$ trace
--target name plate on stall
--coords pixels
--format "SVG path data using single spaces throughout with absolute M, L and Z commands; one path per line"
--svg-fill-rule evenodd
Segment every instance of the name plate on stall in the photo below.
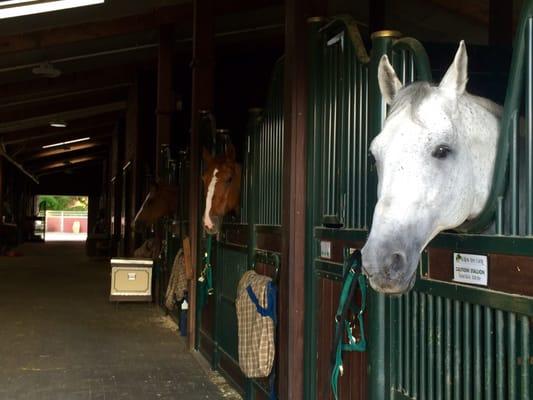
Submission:
M 488 286 L 488 257 L 484 255 L 477 255 L 461 253 L 453 253 L 453 264 L 454 276 L 453 280 L 457 282 L 484 286 Z
M 326 259 L 330 259 L 332 258 L 331 247 L 331 242 L 329 241 L 320 241 L 320 257 Z

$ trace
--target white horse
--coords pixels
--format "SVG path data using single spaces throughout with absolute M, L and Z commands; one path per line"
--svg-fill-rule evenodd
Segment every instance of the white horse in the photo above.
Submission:
M 453 62 L 437 87 L 425 82 L 419 82 L 403 87 L 387 57 L 383 56 L 379 63 L 378 79 L 381 92 L 390 109 L 382 131 L 372 142 L 370 149 L 376 161 L 378 176 L 378 201 L 375 208 L 371 231 L 362 252 L 364 270 L 373 288 L 383 293 L 400 294 L 410 290 L 415 283 L 417 266 L 422 250 L 441 231 L 457 227 L 480 214 L 490 193 L 496 153 L 501 113 L 501 107 L 487 99 L 474 96 L 466 92 L 467 77 L 467 56 L 465 44 L 461 41 Z

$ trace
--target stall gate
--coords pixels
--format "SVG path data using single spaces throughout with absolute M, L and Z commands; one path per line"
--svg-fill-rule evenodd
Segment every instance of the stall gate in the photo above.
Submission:
M 499 181 L 503 184 L 494 186 L 493 207 L 483 218 L 493 218 L 492 228 L 479 235 L 474 226 L 466 233 L 443 233 L 433 240 L 423 254 L 416 286 L 409 294 L 396 298 L 369 292 L 369 310 L 366 318 L 369 347 L 367 352 L 346 354 L 344 374 L 340 381 L 340 399 L 532 399 L 532 386 L 533 258 L 533 1 L 525 4 L 514 50 L 513 62 L 506 99 L 502 138 L 509 134 L 508 150 L 504 139 L 500 144 Z M 399 32 L 387 31 L 375 33 L 372 38 L 372 54 L 368 56 L 354 21 L 347 16 L 326 22 L 320 19 L 310 19 L 310 66 L 308 174 L 308 212 L 306 300 L 306 399 L 332 399 L 330 389 L 330 353 L 343 270 L 343 259 L 350 249 L 361 248 L 366 238 L 376 200 L 376 173 L 368 149 L 371 140 L 380 130 L 387 111 L 377 85 L 377 67 L 382 54 L 388 54 L 401 78 L 407 83 L 416 79 L 431 80 L 428 58 L 421 44 L 412 38 L 400 38 Z M 489 285 L 485 288 L 457 284 L 452 281 L 454 252 L 487 255 L 490 268 Z M 517 127 L 524 97 L 527 124 L 524 133 Z M 504 186 L 506 169 L 509 174 L 508 185 Z M 519 156 L 526 161 L 519 164 Z
M 235 304 L 237 286 L 240 279 L 247 270 L 255 268 L 257 272 L 276 278 L 279 267 L 281 244 L 281 196 L 282 174 L 283 112 L 283 64 L 278 61 L 273 74 L 266 109 L 251 109 L 244 152 L 241 198 L 241 212 L 239 216 L 226 218 L 212 255 L 214 295 L 210 297 L 200 316 L 197 331 L 199 350 L 212 362 L 212 367 L 219 370 L 245 394 L 245 398 L 268 399 L 274 379 L 248 379 L 243 376 L 238 363 L 238 343 L 237 320 Z M 222 152 L 224 140 L 218 138 L 216 146 Z M 201 242 L 205 247 L 205 236 Z

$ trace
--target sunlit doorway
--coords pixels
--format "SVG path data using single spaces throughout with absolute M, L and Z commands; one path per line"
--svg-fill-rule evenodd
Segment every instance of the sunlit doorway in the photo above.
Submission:
M 45 242 L 62 241 L 86 241 L 88 229 L 88 211 L 89 199 L 85 196 L 69 196 L 39 195 L 36 202 L 39 217 L 36 222 L 35 233 L 40 236 Z

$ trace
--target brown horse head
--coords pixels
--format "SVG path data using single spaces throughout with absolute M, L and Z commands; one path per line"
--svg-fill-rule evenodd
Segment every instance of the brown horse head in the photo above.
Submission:
M 203 151 L 203 158 L 205 166 L 204 172 L 202 177 L 206 199 L 205 209 L 203 217 L 203 223 L 205 231 L 209 234 L 215 234 L 219 232 L 220 227 L 223 217 L 231 211 L 239 214 L 239 207 L 241 183 L 241 165 L 236 162 L 235 157 L 235 149 L 233 145 L 229 143 L 224 154 L 214 157 L 204 148 Z
M 167 216 L 173 216 L 177 209 L 178 197 L 178 190 L 177 186 L 166 183 L 153 183 L 150 190 L 134 220 L 135 229 L 139 229 L 145 226 L 150 226 L 156 223 L 161 218 Z

